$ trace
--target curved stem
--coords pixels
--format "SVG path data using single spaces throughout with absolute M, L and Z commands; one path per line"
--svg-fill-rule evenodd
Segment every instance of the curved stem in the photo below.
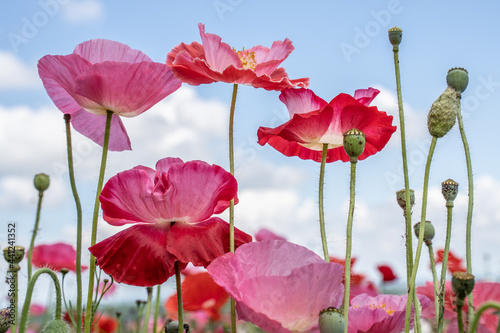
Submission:
M 464 330 L 463 320 L 462 311 L 462 306 L 457 306 L 457 313 L 458 331 L 460 333 L 465 333 Z M 476 331 L 472 331 L 470 332 L 474 332 Z
M 350 184 L 350 202 L 349 207 L 347 227 L 346 244 L 345 266 L 344 283 L 344 301 L 343 308 L 345 323 L 345 332 L 347 332 L 348 320 L 348 316 L 350 289 L 350 281 L 351 259 L 352 237 L 352 231 L 354 211 L 355 201 L 355 190 L 356 168 L 357 161 L 351 159 Z
M 400 47 L 396 45 L 393 48 L 395 72 L 396 80 L 397 92 L 399 115 L 401 140 L 404 181 L 406 205 L 405 210 L 406 232 L 406 253 L 407 275 L 407 286 L 410 287 L 410 278 L 412 271 L 413 261 L 412 238 L 411 206 L 410 201 L 410 192 L 407 157 L 406 145 L 404 113 L 403 104 L 401 84 L 399 62 L 398 52 Z
M 184 328 L 183 317 L 183 311 L 182 290 L 181 279 L 180 272 L 179 263 L 177 260 L 175 263 L 176 287 L 177 289 L 178 313 L 178 322 L 179 332 L 183 332 Z
M 39 196 L 36 215 L 34 228 L 30 244 L 30 247 L 28 253 L 28 284 L 31 279 L 32 267 L 32 254 L 36 236 L 37 234 L 40 217 L 43 195 L 44 191 L 39 191 Z
M 147 295 L 148 295 L 146 307 L 146 311 L 143 323 L 143 333 L 147 333 L 148 332 L 149 324 L 150 313 L 151 309 L 152 295 L 152 287 L 147 287 Z
M 113 112 L 108 110 L 107 114 L 103 146 L 100 171 L 99 176 L 93 214 L 91 241 L 91 246 L 96 243 L 98 218 L 100 205 L 99 198 L 103 185 L 106 165 L 110 133 L 111 122 L 113 114 Z M 90 254 L 89 277 L 89 282 L 87 300 L 85 322 L 85 333 L 90 333 L 91 327 L 91 319 L 95 310 L 92 305 L 92 299 L 94 288 L 95 260 L 94 256 Z
M 481 316 L 484 311 L 490 308 L 496 309 L 498 313 L 499 311 L 500 313 L 500 303 L 495 301 L 486 301 L 479 306 L 476 312 L 474 319 L 470 328 L 470 333 L 475 332 L 477 331 L 477 327 L 479 323 L 480 319 Z
M 156 333 L 157 333 L 157 321 L 159 312 L 160 302 L 160 297 L 161 285 L 158 285 L 157 288 L 156 299 L 154 317 L 153 332 Z
M 25 333 L 26 331 L 29 314 L 29 310 L 31 302 L 34 286 L 39 276 L 44 273 L 48 274 L 52 279 L 54 283 L 56 292 L 56 303 L 55 320 L 61 320 L 61 316 L 62 312 L 61 307 L 61 289 L 58 278 L 55 273 L 51 270 L 47 268 L 41 268 L 35 272 L 32 278 L 29 283 L 23 307 L 20 325 L 19 329 L 19 333 Z
M 447 201 L 446 205 L 447 209 L 447 224 L 445 244 L 442 263 L 439 292 L 438 296 L 439 300 L 439 317 L 437 317 L 438 321 L 437 320 L 438 325 L 437 326 L 438 332 L 442 332 L 443 328 L 444 320 L 444 302 L 445 284 L 447 267 L 451 237 L 452 221 L 453 201 Z
M 67 147 L 68 163 L 69 177 L 77 213 L 77 227 L 76 250 L 76 269 L 77 291 L 76 318 L 76 322 L 80 324 L 74 326 L 77 333 L 81 333 L 81 322 L 82 300 L 82 284 L 81 263 L 82 241 L 82 209 L 81 204 L 76 186 L 76 180 L 75 182 L 73 159 L 70 120 L 71 115 L 65 114 L 64 116 L 66 128 Z
M 437 328 L 438 322 L 440 308 L 439 305 L 439 296 L 438 298 L 439 290 L 438 292 L 439 288 L 437 277 L 436 268 L 433 249 L 432 243 L 427 244 L 428 249 L 431 267 L 433 277 L 434 295 L 435 309 L 436 323 L 435 323 Z
M 323 144 L 323 148 L 322 155 L 320 171 L 319 184 L 319 211 L 320 231 L 321 235 L 322 245 L 324 256 L 325 261 L 330 262 L 328 249 L 327 244 L 326 232 L 325 227 L 324 214 L 323 197 L 324 183 L 325 165 L 328 147 L 328 144 Z
M 460 132 L 463 144 L 466 161 L 468 180 L 468 209 L 467 213 L 466 236 L 466 251 L 467 273 L 472 274 L 471 246 L 471 233 L 474 196 L 473 176 L 471 159 L 469 147 L 465 132 L 462 118 L 461 113 L 461 109 L 457 113 L 457 118 Z M 472 322 L 474 316 L 473 305 L 473 296 L 470 292 L 468 296 L 469 314 L 469 322 Z
M 437 138 L 433 136 L 429 149 L 429 151 L 425 169 L 424 178 L 423 193 L 420 228 L 417 248 L 411 276 L 407 303 L 405 323 L 405 332 L 408 333 L 410 325 L 411 319 L 411 304 L 412 304 L 415 292 L 415 286 L 416 274 L 418 269 L 421 252 L 425 230 L 426 213 L 427 205 L 428 187 L 430 171 L 430 167 L 431 163 L 437 140 Z M 415 298 L 415 309 L 418 305 L 418 300 L 419 299 Z M 415 312 L 415 322 L 419 321 L 419 318 L 417 318 L 417 312 Z

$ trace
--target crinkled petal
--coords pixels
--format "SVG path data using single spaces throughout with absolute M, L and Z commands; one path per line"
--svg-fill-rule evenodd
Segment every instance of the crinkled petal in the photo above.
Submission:
M 60 271 L 63 267 L 76 273 L 76 250 L 71 245 L 63 243 L 56 243 L 52 244 L 45 244 L 34 246 L 32 253 L 32 265 L 33 265 L 39 268 L 46 267 L 53 269 L 51 270 Z M 86 270 L 87 266 L 82 266 L 82 270 Z
M 93 65 L 77 77 L 75 92 L 93 102 L 90 103 L 80 102 L 81 106 L 90 112 L 97 114 L 105 114 L 107 109 L 121 116 L 131 117 L 136 116 L 147 110 L 173 92 L 181 86 L 181 82 L 173 75 L 168 66 L 159 63 L 151 62 L 131 63 L 106 62 Z
M 127 45 L 114 41 L 102 39 L 93 39 L 77 45 L 73 53 L 77 54 L 88 61 L 93 64 L 107 61 L 126 62 L 128 63 L 153 62 L 147 55 L 140 51 L 131 48 Z
M 257 65 L 255 71 L 259 76 L 264 74 L 271 75 L 278 67 L 289 55 L 294 49 L 292 41 L 287 38 L 283 41 L 275 41 L 270 49 L 262 46 L 257 46 L 247 50 L 250 52 L 254 52 Z
M 365 106 L 369 106 L 370 104 L 376 97 L 380 92 L 378 89 L 372 88 L 371 87 L 367 89 L 360 89 L 356 90 L 353 97 L 359 102 L 365 105 Z
M 315 95 L 313 91 L 309 89 L 285 89 L 280 94 L 279 98 L 286 106 L 289 112 L 290 118 L 292 118 L 294 114 L 301 114 L 306 113 L 320 109 L 326 106 L 328 103 L 319 97 Z
M 227 67 L 231 65 L 237 67 L 242 68 L 242 63 L 239 57 L 235 51 L 227 44 L 222 42 L 220 37 L 214 34 L 205 33 L 205 28 L 204 24 L 198 24 L 202 41 L 206 60 L 211 69 L 219 72 L 223 72 Z
M 175 223 L 170 230 L 168 237 L 168 243 L 167 247 L 168 251 L 177 257 L 181 262 L 190 262 L 197 266 L 206 266 L 215 259 L 229 252 L 229 224 L 218 217 L 213 217 L 205 221 L 196 224 L 180 223 Z M 252 237 L 236 228 L 235 229 L 235 248 L 252 241 Z
M 138 286 L 153 286 L 164 283 L 170 276 L 175 275 L 174 264 L 178 259 L 167 251 L 167 237 L 170 226 L 169 222 L 164 224 L 144 225 L 135 225 L 116 234 L 100 242 L 89 248 L 89 250 L 95 257 L 97 261 L 97 265 L 117 282 Z M 185 268 L 186 263 L 180 262 L 181 269 Z

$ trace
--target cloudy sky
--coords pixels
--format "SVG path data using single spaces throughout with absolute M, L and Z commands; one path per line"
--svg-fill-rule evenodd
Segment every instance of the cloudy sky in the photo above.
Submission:
M 171 48 L 182 42 L 200 41 L 197 23 L 205 23 L 207 32 L 216 34 L 237 50 L 258 45 L 270 46 L 274 40 L 292 39 L 295 49 L 283 64 L 291 78 L 311 77 L 310 88 L 327 102 L 340 93 L 351 93 L 360 88 L 375 87 L 382 92 L 372 104 L 394 116 L 394 124 L 399 126 L 392 50 L 386 31 L 395 24 L 405 31 L 400 50 L 401 73 L 405 106 L 411 187 L 415 189 L 417 199 L 413 219 L 419 221 L 424 166 L 430 141 L 426 126 L 426 116 L 430 106 L 446 87 L 445 76 L 451 67 L 465 67 L 470 73 L 469 88 L 463 93 L 462 110 L 473 158 L 475 197 L 473 235 L 473 271 L 479 277 L 497 279 L 500 272 L 498 241 L 500 234 L 499 157 L 494 139 L 499 121 L 500 77 L 497 17 L 500 5 L 493 1 L 382 1 L 348 2 L 316 1 L 314 5 L 300 1 L 259 1 L 241 0 L 118 2 L 112 3 L 96 0 L 41 0 L 28 3 L 12 3 L 0 13 L 0 218 L 4 229 L 0 234 L 0 247 L 5 247 L 7 222 L 16 222 L 18 243 L 27 246 L 35 217 L 37 194 L 32 185 L 33 175 L 43 172 L 51 176 L 51 185 L 44 198 L 40 231 L 36 243 L 75 242 L 76 218 L 66 168 L 65 138 L 63 117 L 47 95 L 37 74 L 37 61 L 46 54 L 63 55 L 72 53 L 76 45 L 89 39 L 104 38 L 121 42 L 144 52 L 156 61 L 163 62 Z M 263 226 L 321 254 L 317 206 L 319 163 L 281 155 L 270 146 L 258 146 L 256 133 L 259 126 L 273 127 L 287 121 L 288 112 L 278 99 L 279 93 L 243 86 L 239 90 L 236 109 L 235 140 L 240 203 L 236 207 L 236 226 L 252 235 Z M 134 151 L 109 154 L 106 178 L 140 164 L 153 167 L 158 159 L 172 155 L 187 160 L 201 159 L 228 168 L 227 126 L 232 84 L 218 83 L 194 87 L 186 85 L 139 117 L 124 120 Z M 354 270 L 380 282 L 376 265 L 383 263 L 393 266 L 404 282 L 405 259 L 403 214 L 395 200 L 395 192 L 403 187 L 400 138 L 398 130 L 383 151 L 358 163 L 357 195 L 352 252 L 358 259 Z M 428 216 L 436 227 L 435 248 L 443 247 L 446 216 L 445 203 L 440 193 L 440 183 L 450 177 L 460 184 L 453 225 L 452 251 L 465 258 L 465 223 L 467 200 L 467 178 L 463 148 L 458 130 L 454 128 L 446 137 L 438 141 L 431 171 Z M 344 257 L 348 199 L 349 163 L 335 162 L 326 167 L 325 211 L 330 254 Z M 83 201 L 86 239 L 89 235 L 101 148 L 75 132 L 74 142 L 76 173 L 80 195 Z M 425 248 L 418 279 L 421 283 L 431 278 Z M 98 238 L 102 239 L 118 231 L 101 220 Z M 0 263 L 0 270 L 5 271 L 6 263 Z

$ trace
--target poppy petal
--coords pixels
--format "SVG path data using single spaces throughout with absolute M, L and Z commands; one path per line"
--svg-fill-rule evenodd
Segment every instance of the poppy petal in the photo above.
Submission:
M 90 40 L 77 45 L 73 53 L 78 55 L 93 64 L 108 61 L 133 63 L 146 62 L 153 62 L 147 55 L 140 51 L 133 49 L 127 45 L 115 41 L 103 39 L 93 39 L 95 40 Z

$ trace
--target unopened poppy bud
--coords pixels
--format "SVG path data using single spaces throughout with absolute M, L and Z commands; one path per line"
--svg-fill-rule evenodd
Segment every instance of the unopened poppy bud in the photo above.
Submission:
M 44 192 L 49 187 L 50 183 L 50 179 L 48 175 L 41 173 L 34 176 L 34 185 L 36 189 L 40 192 Z
M 351 162 L 357 162 L 357 158 L 363 153 L 365 146 L 365 135 L 360 130 L 356 129 L 350 129 L 342 135 L 344 136 L 343 143 L 344 149 L 346 153 L 350 158 Z
M 397 200 L 398 203 L 400 207 L 404 210 L 406 210 L 406 193 L 405 189 L 403 189 L 396 192 Z M 410 189 L 409 189 L 410 199 L 410 208 L 412 208 L 415 203 L 415 197 L 414 190 Z
M 393 27 L 388 30 L 388 34 L 390 43 L 394 46 L 399 46 L 400 42 L 401 44 L 402 36 L 402 29 L 399 28 L 395 26 L 396 27 Z
M 336 308 L 332 307 L 327 308 L 322 310 L 319 315 L 319 329 L 321 333 L 344 333 L 345 323 L 344 317 L 341 311 Z
M 440 138 L 447 134 L 455 124 L 457 115 L 460 109 L 460 105 L 459 94 L 452 88 L 448 87 L 436 100 L 432 105 L 428 115 L 427 125 L 430 134 L 435 137 Z
M 64 277 L 68 272 L 69 274 L 69 269 L 65 268 L 61 268 L 60 271 L 60 272 Z
M 69 329 L 68 325 L 64 321 L 59 319 L 55 319 L 47 324 L 42 330 L 41 333 L 66 333 L 70 332 Z
M 3 252 L 5 260 L 10 264 L 16 265 L 20 263 L 24 257 L 25 253 L 25 248 L 22 246 L 15 245 L 17 246 L 9 246 L 5 248 L 4 248 Z
M 4 333 L 7 332 L 10 327 L 11 321 L 12 319 L 10 315 L 10 310 L 7 308 L 0 310 L 0 333 Z
M 188 333 L 190 332 L 189 327 L 189 325 L 185 323 L 183 325 L 184 330 L 180 332 L 179 331 L 179 325 L 178 321 L 171 321 L 169 322 L 168 322 L 165 328 L 165 333 Z
M 429 221 L 425 221 L 424 232 L 424 234 L 423 239 L 427 246 L 432 244 L 432 239 L 434 238 L 435 234 L 435 230 L 431 222 Z M 420 229 L 421 223 L 419 222 L 414 225 L 414 231 L 417 238 L 419 237 L 420 233 Z
M 464 306 L 464 301 L 467 295 L 471 293 L 474 287 L 475 283 L 475 279 L 474 275 L 459 271 L 452 274 L 452 289 L 456 297 L 457 306 Z
M 461 93 L 466 89 L 469 81 L 468 72 L 463 68 L 457 67 L 449 70 L 446 79 L 448 87 L 449 87 L 455 90 L 456 92 Z
M 453 204 L 453 202 L 455 199 L 458 193 L 458 188 L 459 184 L 453 180 L 449 179 L 442 182 L 442 193 L 444 197 L 447 202 L 447 204 L 449 203 Z

